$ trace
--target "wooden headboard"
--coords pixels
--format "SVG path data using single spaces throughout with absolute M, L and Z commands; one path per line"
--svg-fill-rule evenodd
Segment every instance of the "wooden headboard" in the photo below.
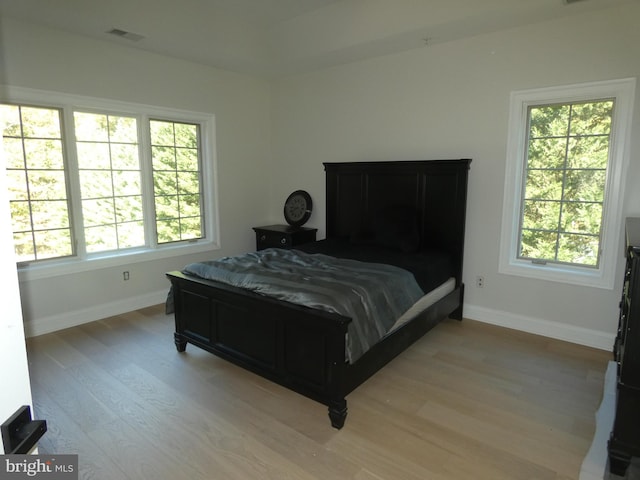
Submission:
M 420 250 L 436 248 L 450 252 L 458 262 L 459 282 L 461 281 L 466 211 L 467 182 L 471 159 L 448 160 L 369 162 L 337 163 L 325 163 L 326 178 L 327 238 L 350 238 L 357 230 L 366 231 L 380 212 L 388 208 L 406 207 L 415 210 L 418 220 Z

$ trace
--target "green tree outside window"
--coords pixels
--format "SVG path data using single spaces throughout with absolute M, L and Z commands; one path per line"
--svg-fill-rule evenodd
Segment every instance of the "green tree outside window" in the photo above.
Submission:
M 612 118 L 614 103 L 611 99 L 587 102 L 528 107 L 528 142 L 521 229 L 519 258 L 530 259 L 540 263 L 555 262 L 597 267 L 600 256 L 600 242 Z

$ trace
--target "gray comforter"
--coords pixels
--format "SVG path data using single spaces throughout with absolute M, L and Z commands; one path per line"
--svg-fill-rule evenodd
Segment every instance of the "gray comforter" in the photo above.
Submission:
M 391 265 L 368 263 L 353 260 L 336 258 L 321 254 L 310 254 L 295 250 L 268 249 L 213 261 L 189 264 L 183 272 L 203 278 L 214 280 L 289 302 L 343 315 L 352 319 L 348 329 L 346 354 L 348 361 L 354 362 L 392 328 L 396 320 L 424 294 L 410 272 Z

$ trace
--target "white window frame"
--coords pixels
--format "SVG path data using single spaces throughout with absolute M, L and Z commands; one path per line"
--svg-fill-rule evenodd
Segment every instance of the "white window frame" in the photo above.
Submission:
M 1 86 L 0 102 L 56 108 L 61 108 L 67 131 L 63 135 L 63 141 L 69 160 L 70 175 L 77 175 L 74 140 L 68 133 L 68 128 L 73 119 L 73 110 L 121 114 L 136 116 L 143 133 L 140 147 L 142 152 L 143 190 L 144 202 L 153 202 L 145 172 L 150 169 L 151 164 L 147 121 L 151 119 L 164 119 L 172 121 L 200 124 L 203 195 L 202 204 L 206 206 L 204 210 L 204 238 L 166 244 L 157 244 L 155 237 L 151 236 L 147 246 L 103 253 L 89 254 L 78 248 L 78 256 L 34 262 L 18 268 L 20 281 L 26 281 L 119 266 L 171 257 L 178 255 L 185 255 L 220 249 L 219 227 L 216 148 L 215 147 L 215 118 L 213 114 L 159 107 L 147 105 L 10 86 Z M 145 227 L 148 231 L 150 223 L 147 219 Z M 77 222 L 77 214 L 72 219 Z
M 502 225 L 499 259 L 499 273 L 558 282 L 609 289 L 614 287 L 617 261 L 620 257 L 620 244 L 623 227 L 623 207 L 625 182 L 630 156 L 630 129 L 632 121 L 636 78 L 623 79 L 517 91 L 511 93 Z M 527 160 L 528 110 L 530 106 L 597 100 L 602 99 L 615 99 L 612 126 L 601 231 L 600 259 L 598 267 L 561 264 L 549 262 L 543 265 L 518 257 L 520 224 L 524 187 L 524 175 Z

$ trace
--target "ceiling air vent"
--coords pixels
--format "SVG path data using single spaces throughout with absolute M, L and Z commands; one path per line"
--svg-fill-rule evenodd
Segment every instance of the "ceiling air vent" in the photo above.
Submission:
M 145 38 L 144 36 L 134 33 L 126 31 L 121 29 L 113 28 L 105 33 L 112 35 L 127 39 L 128 40 L 136 42 L 141 40 Z

